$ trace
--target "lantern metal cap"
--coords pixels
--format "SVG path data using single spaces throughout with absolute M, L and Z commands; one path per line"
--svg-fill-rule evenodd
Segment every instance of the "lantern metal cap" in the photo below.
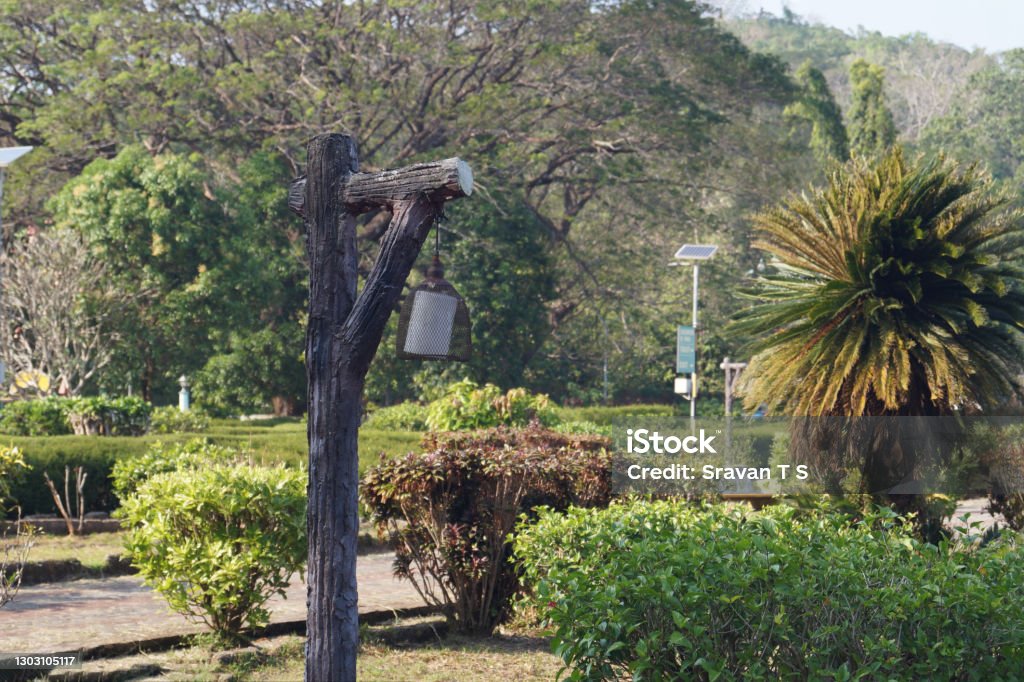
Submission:
M 426 278 L 429 280 L 435 280 L 444 281 L 444 268 L 438 254 L 434 254 L 431 264 L 428 267 L 426 271 Z

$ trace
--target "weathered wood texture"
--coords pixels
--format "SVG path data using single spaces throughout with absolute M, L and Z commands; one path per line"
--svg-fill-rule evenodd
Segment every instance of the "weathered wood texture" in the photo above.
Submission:
M 307 523 L 309 540 L 306 681 L 355 681 L 358 624 L 356 570 L 356 542 L 358 534 L 358 432 L 365 375 L 380 343 L 386 323 L 433 223 L 445 200 L 468 195 L 472 190 L 472 176 L 464 162 L 454 159 L 373 174 L 358 174 L 356 143 L 348 135 L 325 135 L 309 142 L 307 177 L 291 185 L 289 203 L 295 209 L 295 193 L 301 189 L 302 202 L 297 207 L 306 219 L 310 278 L 309 317 L 307 335 L 309 474 Z M 388 207 L 393 217 L 381 240 L 379 254 L 357 298 L 357 260 L 354 215 L 379 206 Z
M 313 138 L 308 147 L 308 183 L 305 190 L 309 215 L 307 221 L 307 250 L 310 268 L 310 288 L 307 342 L 309 471 L 307 525 L 309 548 L 307 583 L 307 680 L 354 680 L 358 632 L 357 590 L 355 579 L 356 541 L 358 530 L 358 460 L 355 456 L 360 410 L 361 382 L 340 370 L 334 337 L 356 302 L 356 256 L 354 219 L 340 200 L 339 186 L 356 167 L 356 150 L 350 139 L 341 135 Z
M 398 169 L 387 170 L 376 173 L 354 173 L 344 180 L 340 187 L 341 199 L 352 213 L 360 213 L 401 200 L 424 196 L 435 201 L 442 201 L 471 195 L 474 180 L 470 167 L 461 159 L 451 158 L 442 161 L 418 164 Z M 301 177 L 293 181 L 289 189 L 289 208 L 300 215 L 304 215 L 306 177 Z

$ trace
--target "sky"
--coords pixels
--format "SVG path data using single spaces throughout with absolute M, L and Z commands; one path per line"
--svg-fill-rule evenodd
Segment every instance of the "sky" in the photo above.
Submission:
M 783 4 L 807 19 L 847 30 L 855 30 L 859 25 L 892 37 L 921 31 L 934 39 L 951 43 L 969 49 L 980 47 L 990 52 L 997 52 L 1016 47 L 1024 47 L 1024 0 L 746 0 L 746 8 L 755 12 L 761 9 L 781 16 Z

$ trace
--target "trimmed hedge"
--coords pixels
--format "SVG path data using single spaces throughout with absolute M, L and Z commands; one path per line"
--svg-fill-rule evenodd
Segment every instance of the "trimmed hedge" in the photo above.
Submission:
M 44 482 L 44 471 L 62 490 L 65 467 L 83 466 L 87 476 L 84 493 L 86 511 L 112 511 L 116 506 L 117 500 L 113 493 L 109 476 L 115 461 L 121 458 L 142 454 L 154 439 L 147 438 L 125 437 L 94 438 L 65 435 L 48 437 L 9 437 L 2 440 L 21 449 L 29 469 L 13 482 L 10 495 L 20 507 L 23 515 L 57 513 L 52 497 Z
M 381 430 L 423 431 L 427 429 L 426 423 L 427 417 L 427 407 L 413 402 L 405 402 L 386 407 L 379 407 L 372 411 L 363 423 L 363 427 Z
M 57 511 L 43 478 L 44 470 L 57 483 L 63 480 L 65 466 L 84 466 L 88 476 L 85 488 L 86 511 L 113 511 L 117 506 L 117 498 L 113 492 L 110 476 L 115 462 L 124 458 L 143 455 L 156 441 L 168 444 L 181 443 L 195 437 L 188 434 L 165 434 L 136 437 L 111 437 L 97 438 L 69 435 L 50 437 L 0 437 L 0 444 L 18 446 L 30 468 L 11 481 L 10 497 L 21 506 L 23 514 L 53 514 Z M 295 419 L 245 422 L 230 420 L 215 420 L 202 436 L 215 445 L 245 450 L 259 463 L 268 464 L 284 463 L 292 466 L 307 462 L 308 450 L 305 424 Z M 390 457 L 417 450 L 422 433 L 360 429 L 360 472 L 378 462 L 381 452 Z
M 842 514 L 777 506 L 757 513 L 723 505 L 701 508 L 676 503 L 632 501 L 603 510 L 574 509 L 565 514 L 545 510 L 536 525 L 521 524 L 514 550 L 533 593 L 533 603 L 556 629 L 553 647 L 570 669 L 569 680 L 675 680 L 935 679 L 952 680 L 1018 679 L 1024 667 L 1024 630 L 1019 625 L 1024 610 L 1024 546 L 1013 532 L 981 547 L 944 543 L 938 546 L 914 540 L 912 527 L 887 510 L 872 511 L 855 524 Z
M 647 404 L 638 404 L 634 405 L 608 406 L 576 407 L 555 407 L 555 414 L 560 422 L 564 423 L 579 422 L 587 422 L 601 426 L 611 426 L 613 421 L 633 417 L 649 417 L 653 416 L 670 417 L 676 414 L 675 408 L 671 405 Z

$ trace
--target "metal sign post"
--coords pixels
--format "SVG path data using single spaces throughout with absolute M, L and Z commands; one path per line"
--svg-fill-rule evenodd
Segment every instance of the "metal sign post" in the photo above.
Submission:
M 698 327 L 698 300 L 699 262 L 711 258 L 719 247 L 715 245 L 701 245 L 685 244 L 675 254 L 676 260 L 693 261 L 694 270 L 693 275 L 692 325 L 689 329 L 689 367 L 690 381 L 689 392 L 691 421 L 695 416 L 695 409 L 697 394 L 696 338 Z M 677 373 L 687 373 L 687 369 L 683 369 L 680 358 L 683 346 L 683 331 L 687 327 L 679 327 L 677 333 Z

